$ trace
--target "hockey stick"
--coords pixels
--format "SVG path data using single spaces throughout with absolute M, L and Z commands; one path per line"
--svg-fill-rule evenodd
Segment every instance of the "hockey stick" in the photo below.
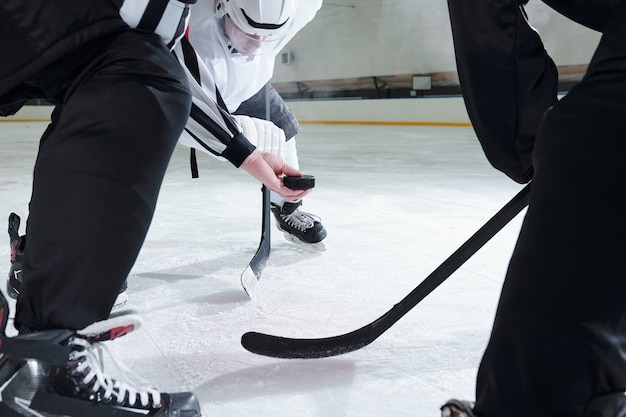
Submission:
M 266 356 L 290 359 L 296 358 L 305 359 L 320 358 L 334 356 L 357 350 L 370 344 L 441 284 L 527 206 L 530 192 L 531 184 L 528 184 L 510 201 L 437 268 L 421 283 L 403 299 L 386 313 L 374 321 L 354 331 L 339 336 L 311 339 L 299 339 L 275 336 L 254 332 L 247 332 L 241 338 L 241 343 L 244 348 L 251 352 Z
M 270 192 L 264 184 L 261 189 L 262 191 L 262 226 L 260 243 L 255 254 L 241 275 L 241 284 L 248 295 L 251 296 L 256 286 L 267 263 L 269 256 L 271 247 L 270 222 Z
M 269 254 L 271 249 L 270 220 L 270 208 L 271 204 L 270 197 L 270 192 L 265 185 L 262 185 L 262 220 L 261 239 L 257 251 L 246 268 L 241 275 L 240 280 L 243 287 L 247 294 L 252 298 L 252 293 L 261 277 L 262 272 L 269 258 Z M 264 86 L 265 94 L 265 120 L 271 120 L 270 84 L 268 83 Z

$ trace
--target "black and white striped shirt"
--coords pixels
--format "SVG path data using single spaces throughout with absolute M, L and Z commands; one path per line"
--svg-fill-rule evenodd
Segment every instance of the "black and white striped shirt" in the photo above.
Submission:
M 120 10 L 120 15 L 125 22 L 131 27 L 158 33 L 171 50 L 178 40 L 184 35 L 188 25 L 190 13 L 189 6 L 198 0 L 115 0 Z
M 187 39 L 183 38 L 174 48 L 174 52 L 186 71 L 193 96 L 191 114 L 184 131 L 179 141 L 184 145 L 202 150 L 218 158 L 224 158 L 237 167 L 256 149 L 242 134 L 222 98 L 216 86 L 212 73 L 201 63 L 197 54 Z

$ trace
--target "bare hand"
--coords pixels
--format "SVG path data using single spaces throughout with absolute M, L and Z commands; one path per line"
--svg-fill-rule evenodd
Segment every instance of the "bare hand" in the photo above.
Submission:
M 292 201 L 300 199 L 308 194 L 312 190 L 293 190 L 284 186 L 282 180 L 282 176 L 301 176 L 302 172 L 285 163 L 283 159 L 277 155 L 256 150 L 242 163 L 241 168 L 263 183 L 271 190 L 284 196 L 287 201 Z

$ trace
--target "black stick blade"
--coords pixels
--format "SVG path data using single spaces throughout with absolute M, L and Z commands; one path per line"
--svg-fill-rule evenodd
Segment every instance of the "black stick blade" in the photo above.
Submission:
M 286 359 L 314 359 L 342 355 L 362 348 L 370 344 L 385 332 L 391 324 L 403 317 L 403 307 L 397 304 L 395 307 L 374 321 L 356 330 L 340 335 L 323 338 L 315 338 L 303 339 L 283 337 L 254 332 L 248 332 L 241 336 L 241 344 L 248 351 L 265 356 Z
M 276 336 L 254 332 L 248 332 L 242 335 L 241 339 L 241 343 L 244 348 L 251 352 L 265 356 L 286 359 L 311 359 L 322 358 L 340 355 L 357 350 L 371 343 L 377 336 L 372 335 L 371 330 L 371 324 L 353 332 L 337 336 L 325 338 L 307 339 L 298 339 Z

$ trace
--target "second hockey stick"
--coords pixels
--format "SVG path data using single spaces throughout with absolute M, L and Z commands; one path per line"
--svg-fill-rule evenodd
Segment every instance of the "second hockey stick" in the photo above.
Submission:
M 270 192 L 265 185 L 262 185 L 262 225 L 260 242 L 257 251 L 246 268 L 241 275 L 240 280 L 242 286 L 248 295 L 252 298 L 252 293 L 261 277 L 262 272 L 268 261 L 271 248 L 270 221 L 270 211 L 271 207 Z M 271 120 L 270 84 L 268 83 L 264 86 L 265 92 L 265 120 Z
M 241 275 L 241 284 L 248 295 L 251 296 L 255 288 L 268 261 L 271 248 L 270 223 L 270 192 L 264 184 L 262 187 L 262 225 L 260 242 L 257 251 Z
M 270 357 L 290 359 L 309 359 L 335 356 L 357 350 L 370 344 L 375 340 L 434 290 L 481 248 L 528 205 L 531 184 L 528 184 L 514 197 L 412 291 L 403 299 L 383 315 L 374 321 L 354 331 L 340 335 L 331 337 L 308 339 L 300 339 L 276 336 L 254 332 L 246 332 L 241 339 L 241 343 L 244 348 L 251 352 Z

